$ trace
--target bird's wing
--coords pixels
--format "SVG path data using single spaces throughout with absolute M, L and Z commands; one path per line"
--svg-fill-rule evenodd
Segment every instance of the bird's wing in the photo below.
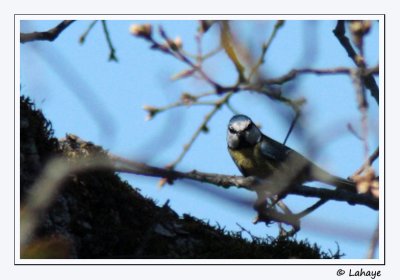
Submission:
M 260 149 L 262 154 L 268 158 L 272 160 L 274 160 L 278 162 L 283 162 L 291 152 L 292 150 L 284 145 L 272 139 L 267 137 L 266 138 L 265 134 L 261 142 Z

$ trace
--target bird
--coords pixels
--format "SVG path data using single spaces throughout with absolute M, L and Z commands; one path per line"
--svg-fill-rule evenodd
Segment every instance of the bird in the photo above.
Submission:
M 254 176 L 263 179 L 269 179 L 271 183 L 280 185 L 278 189 L 280 193 L 285 193 L 292 187 L 307 182 L 318 181 L 342 189 L 352 192 L 356 192 L 356 186 L 354 182 L 331 174 L 298 152 L 283 144 L 263 134 L 260 130 L 248 116 L 238 114 L 232 117 L 229 122 L 227 133 L 227 144 L 229 153 L 237 167 L 245 177 Z

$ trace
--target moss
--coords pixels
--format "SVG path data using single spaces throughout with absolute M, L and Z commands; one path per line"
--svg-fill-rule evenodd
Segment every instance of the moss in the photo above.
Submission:
M 37 109 L 33 102 L 27 97 L 21 96 L 20 105 L 20 111 L 21 127 L 20 131 L 21 143 L 25 144 L 30 142 L 32 137 L 35 142 L 38 153 L 42 159 L 42 164 L 47 160 L 49 156 L 57 152 L 58 143 L 56 138 L 54 138 L 54 131 L 50 121 L 46 120 L 41 110 Z M 21 144 L 21 150 L 23 147 Z
M 34 181 L 39 174 L 44 165 L 50 157 L 58 152 L 58 142 L 53 136 L 53 130 L 50 122 L 46 120 L 41 110 L 37 109 L 31 100 L 27 97 L 20 97 L 20 144 L 21 192 L 21 202 L 23 202 L 28 188 Z

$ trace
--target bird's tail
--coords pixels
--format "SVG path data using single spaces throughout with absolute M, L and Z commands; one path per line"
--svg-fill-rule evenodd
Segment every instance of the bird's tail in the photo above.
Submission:
M 317 167 L 313 169 L 313 177 L 317 180 L 322 182 L 336 187 L 345 190 L 356 193 L 357 192 L 356 183 L 353 181 L 336 176 L 332 175 L 324 170 L 318 167 Z

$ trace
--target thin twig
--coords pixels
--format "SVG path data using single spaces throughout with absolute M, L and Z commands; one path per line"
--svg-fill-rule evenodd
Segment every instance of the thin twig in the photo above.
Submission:
M 220 38 L 221 44 L 225 51 L 227 55 L 234 65 L 238 74 L 238 77 L 237 84 L 240 84 L 247 81 L 244 75 L 245 68 L 244 67 L 239 60 L 239 59 L 236 53 L 235 48 L 234 42 L 232 36 L 232 34 L 230 30 L 230 26 L 228 21 L 221 21 L 220 24 L 221 28 L 220 33 Z
M 285 145 L 290 135 L 294 128 L 294 127 L 296 124 L 301 114 L 300 111 L 296 111 L 295 117 L 294 117 L 290 126 L 287 134 L 283 142 L 283 145 Z
M 211 101 L 191 101 L 191 102 L 179 100 L 180 101 L 177 101 L 161 107 L 156 107 L 145 105 L 144 104 L 143 109 L 149 112 L 149 117 L 148 115 L 147 120 L 149 120 L 153 118 L 156 114 L 175 108 L 181 107 L 200 106 L 211 106 L 215 105 L 215 102 Z
M 379 238 L 379 219 L 378 222 L 373 234 L 367 256 L 368 259 L 370 259 L 374 258 L 375 253 L 378 246 Z
M 197 55 L 196 59 L 197 61 L 197 65 L 199 65 L 201 67 L 203 60 L 202 40 L 204 33 L 204 31 L 203 33 L 200 27 L 196 35 L 197 51 Z
M 377 147 L 373 153 L 369 156 L 366 162 L 356 171 L 354 173 L 352 176 L 358 175 L 362 173 L 366 168 L 370 167 L 375 160 L 379 157 L 379 147 Z
M 286 231 L 282 225 L 282 223 L 279 223 L 280 232 L 279 235 L 282 236 L 288 236 L 288 237 L 292 236 L 297 233 L 300 229 L 300 223 L 298 227 L 292 227 L 292 230 L 288 231 Z M 293 215 L 292 211 L 289 208 L 282 200 L 280 200 L 276 203 L 279 208 L 283 210 L 283 212 L 287 215 Z
M 347 125 L 347 127 L 349 130 L 358 140 L 363 141 L 363 139 L 355 129 L 349 122 Z
M 227 104 L 226 105 L 229 110 L 235 115 L 240 114 L 240 112 L 234 108 L 233 107 L 229 101 L 225 103 Z
M 163 52 L 171 55 L 190 66 L 200 74 L 202 78 L 214 87 L 217 91 L 218 93 L 218 89 L 222 87 L 205 73 L 202 68 L 197 65 L 194 64 L 188 57 L 184 55 L 179 47 L 174 44 L 174 41 L 168 37 L 165 31 L 161 26 L 159 29 L 161 37 L 166 41 L 167 45 L 164 45 L 160 44 L 156 41 L 155 41 L 153 37 L 148 37 L 147 40 L 148 40 L 153 44 L 151 48 L 156 49 L 163 51 Z
M 82 45 L 85 42 L 86 38 L 87 37 L 89 33 L 97 22 L 99 20 L 93 20 L 83 34 L 80 36 L 79 41 Z
M 108 30 L 107 25 L 105 20 L 101 20 L 104 33 L 106 37 L 106 40 L 110 50 L 109 57 L 109 61 L 113 61 L 118 62 L 118 60 L 115 53 L 117 53 L 116 52 L 111 40 L 109 31 Z
M 356 71 L 353 71 L 351 77 L 352 77 L 357 97 L 358 105 L 359 110 L 361 114 L 361 118 L 362 134 L 361 136 L 363 141 L 364 146 L 364 150 L 365 162 L 368 162 L 369 151 L 368 138 L 368 104 L 366 99 L 365 88 L 363 83 L 362 82 L 360 72 L 361 74 L 361 69 L 357 69 Z
M 293 214 L 292 212 L 285 203 L 281 200 L 280 200 L 276 203 L 277 205 L 277 206 L 283 210 L 285 214 Z
M 203 54 L 202 55 L 202 50 L 201 46 L 198 45 L 198 49 L 197 54 L 192 54 L 188 52 L 183 49 L 181 50 L 182 54 L 193 59 L 195 59 L 197 60 L 197 64 L 200 65 L 206 60 L 212 57 L 224 49 L 220 46 L 219 46 L 212 50 L 207 53 Z M 196 39 L 197 41 L 199 40 L 196 34 Z M 197 44 L 201 44 L 198 42 L 197 42 Z
M 176 160 L 175 160 L 171 163 L 167 165 L 167 167 L 173 169 L 183 158 L 202 131 L 206 131 L 208 123 L 215 113 L 220 109 L 222 105 L 226 103 L 229 99 L 232 96 L 233 92 L 227 94 L 219 100 L 218 101 L 214 103 L 214 107 L 210 112 L 206 114 L 203 121 L 200 125 L 196 130 L 187 144 L 185 144 L 181 153 Z
M 295 215 L 300 219 L 309 214 L 324 204 L 329 200 L 326 199 L 321 199 L 314 204 L 297 214 Z
M 262 48 L 261 54 L 258 60 L 254 66 L 253 66 L 249 75 L 248 80 L 251 81 L 251 79 L 255 73 L 259 70 L 259 67 L 263 64 L 265 60 L 265 56 L 267 51 L 273 40 L 275 38 L 278 31 L 283 25 L 284 21 L 280 20 L 278 20 L 275 24 L 272 32 L 270 36 L 267 41 L 263 43 Z
M 334 75 L 343 74 L 350 75 L 353 70 L 352 68 L 344 67 L 336 67 L 338 68 L 316 69 L 311 68 L 295 69 L 291 70 L 290 72 L 282 76 L 277 78 L 273 78 L 265 80 L 266 83 L 271 85 L 275 84 L 280 85 L 286 82 L 293 80 L 297 75 L 302 74 L 328 75 Z M 366 69 L 363 75 L 369 75 L 378 74 L 379 72 L 379 66 L 377 66 L 370 68 Z
M 24 43 L 34 41 L 40 40 L 49 41 L 54 41 L 68 26 L 74 22 L 74 20 L 65 20 L 53 28 L 47 31 L 43 32 L 22 33 L 20 33 L 20 43 Z
M 221 46 L 216 47 L 213 51 L 212 49 L 211 51 L 207 53 L 202 56 L 202 60 L 203 62 L 208 59 L 217 54 L 223 49 Z

